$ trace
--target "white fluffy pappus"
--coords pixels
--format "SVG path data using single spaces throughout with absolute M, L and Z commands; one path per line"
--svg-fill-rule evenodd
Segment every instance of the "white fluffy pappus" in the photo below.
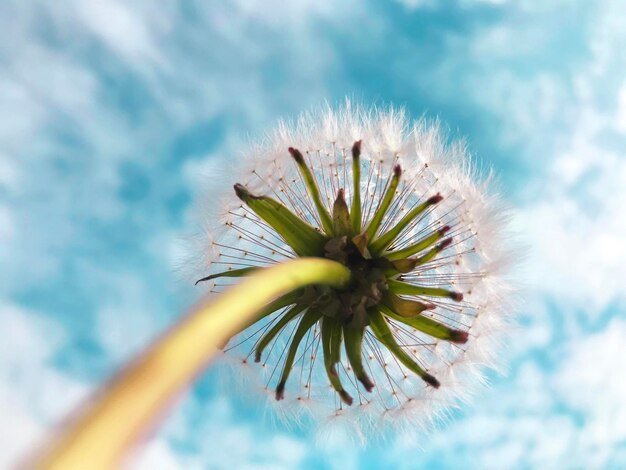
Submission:
M 353 198 L 353 148 L 360 141 L 362 224 L 364 230 L 379 210 L 395 170 L 401 168 L 400 181 L 376 232 L 378 237 L 399 223 L 408 212 L 437 196 L 434 202 L 407 224 L 384 252 L 399 252 L 438 232 L 443 238 L 415 253 L 426 260 L 407 272 L 398 273 L 388 278 L 425 288 L 425 294 L 398 295 L 401 299 L 428 305 L 420 315 L 462 335 L 463 342 L 436 338 L 397 319 L 385 317 L 396 344 L 421 368 L 436 379 L 436 387 L 412 371 L 366 325 L 362 346 L 364 368 L 374 385 L 370 392 L 356 376 L 344 350 L 334 369 L 352 403 L 342 400 L 328 378 L 322 345 L 321 319 L 303 335 L 281 397 L 275 393 L 287 352 L 303 313 L 291 319 L 263 350 L 259 363 L 255 363 L 255 350 L 261 338 L 290 310 L 292 304 L 280 309 L 242 331 L 224 347 L 225 359 L 233 370 L 245 376 L 240 388 L 266 395 L 275 415 L 290 426 L 320 421 L 321 436 L 364 442 L 373 436 L 384 436 L 397 430 L 416 434 L 428 429 L 477 389 L 486 367 L 500 368 L 499 347 L 509 328 L 514 292 L 506 275 L 515 256 L 507 241 L 508 214 L 491 190 L 491 177 L 479 179 L 463 143 L 448 143 L 438 123 L 420 120 L 410 125 L 401 109 L 366 109 L 347 102 L 337 110 L 328 107 L 302 116 L 295 123 L 283 123 L 263 142 L 247 150 L 237 168 L 224 177 L 232 184 L 238 183 L 253 195 L 271 197 L 323 234 L 323 220 L 300 170 L 288 148 L 299 149 L 316 182 L 322 203 L 331 215 L 334 202 L 343 189 L 348 207 Z M 196 261 L 201 277 L 249 267 L 266 267 L 298 256 L 283 237 L 230 190 L 215 202 L 220 214 L 207 220 Z M 219 277 L 199 284 L 217 294 L 239 280 L 229 277 Z M 452 297 L 428 294 L 438 290 L 453 293 Z M 437 250 L 432 258 L 425 257 L 434 246 Z

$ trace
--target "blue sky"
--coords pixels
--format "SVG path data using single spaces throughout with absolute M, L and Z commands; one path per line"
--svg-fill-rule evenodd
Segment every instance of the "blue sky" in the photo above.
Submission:
M 504 196 L 511 206 L 525 262 L 518 274 L 524 285 L 517 332 L 502 357 L 507 373 L 490 375 L 491 387 L 457 411 L 417 448 L 399 439 L 362 449 L 343 442 L 316 449 L 312 432 L 275 426 L 257 406 L 218 389 L 219 373 L 206 373 L 134 461 L 135 468 L 343 468 L 626 468 L 626 374 L 622 374 L 626 331 L 626 53 L 626 4 L 619 0 L 526 0 L 282 1 L 183 2 L 61 1 L 51 3 L 7 0 L 0 5 L 0 307 L 2 353 L 0 363 L 0 468 L 10 464 L 120 365 L 175 319 L 198 295 L 178 274 L 183 236 L 198 229 L 199 198 L 211 184 L 211 175 L 277 122 L 323 102 L 341 102 L 346 95 L 365 103 L 403 105 L 411 116 L 441 117 L 455 137 L 463 136 L 483 168 L 494 167 Z

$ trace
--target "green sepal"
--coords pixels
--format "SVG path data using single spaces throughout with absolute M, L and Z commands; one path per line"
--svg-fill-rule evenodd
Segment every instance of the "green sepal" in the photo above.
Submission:
M 357 235 L 352 238 L 353 243 L 361 255 L 362 256 L 367 259 L 370 259 L 371 257 L 367 244 L 368 238 L 367 233 L 363 232 L 363 233 Z
M 407 325 L 432 337 L 460 344 L 466 343 L 468 338 L 468 333 L 464 331 L 450 328 L 430 318 L 420 315 L 409 318 L 401 316 L 386 306 L 380 305 L 380 309 L 383 315 Z
M 257 344 L 255 351 L 255 362 L 260 362 L 263 351 L 267 346 L 282 330 L 286 325 L 303 311 L 307 307 L 304 305 L 296 304 L 282 315 L 278 320 L 262 337 Z
M 333 206 L 333 223 L 334 233 L 336 237 L 343 236 L 347 236 L 351 234 L 352 227 L 351 226 L 349 210 L 345 198 L 343 189 L 340 189 Z
M 374 384 L 366 372 L 363 363 L 362 346 L 365 328 L 355 328 L 344 326 L 343 329 L 345 350 L 348 360 L 357 379 L 369 393 L 373 389 Z
M 297 163 L 298 167 L 320 217 L 321 222 L 324 230 L 328 236 L 333 236 L 333 225 L 331 217 L 328 211 L 322 202 L 319 190 L 313 174 L 307 165 L 301 152 L 297 149 L 290 147 L 288 150 L 291 155 Z
M 303 290 L 299 289 L 278 298 L 271 302 L 261 309 L 257 315 L 243 327 L 239 329 L 239 332 L 243 331 L 269 315 L 280 309 L 295 303 L 301 298 Z M 227 344 L 230 339 L 221 344 L 218 348 L 223 349 Z
M 425 264 L 433 259 L 441 252 L 452 243 L 452 239 L 450 238 L 444 240 L 426 253 L 422 256 L 416 259 L 415 267 Z
M 374 240 L 370 246 L 370 250 L 373 255 L 379 255 L 387 249 L 407 226 L 427 209 L 431 206 L 440 202 L 443 198 L 441 195 L 437 194 L 409 211 L 397 224 L 386 232 L 379 238 Z
M 353 401 L 352 397 L 345 391 L 342 385 L 336 369 L 336 364 L 340 362 L 342 335 L 342 329 L 338 321 L 330 317 L 324 316 L 321 322 L 321 338 L 323 349 L 324 359 L 324 363 L 327 375 L 332 386 L 339 395 L 343 402 L 350 406 Z
M 399 295 L 406 295 L 425 296 L 449 298 L 456 301 L 463 301 L 463 294 L 453 291 L 445 289 L 415 285 L 396 280 L 390 279 L 387 281 L 388 289 L 392 292 Z
M 391 266 L 385 270 L 385 274 L 389 277 L 395 276 L 399 274 L 403 274 L 411 272 L 415 267 L 417 263 L 417 259 L 413 258 L 408 258 L 406 259 L 394 260 L 389 262 Z
M 384 216 L 389 208 L 395 196 L 395 193 L 399 183 L 402 171 L 400 166 L 396 165 L 393 170 L 393 175 L 390 180 L 387 188 L 379 205 L 376 210 L 372 219 L 367 227 L 366 232 L 368 240 L 372 240 L 375 236 L 379 228 Z
M 384 272 L 387 277 L 391 278 L 400 274 L 404 274 L 412 272 L 415 268 L 424 264 L 432 260 L 442 251 L 451 244 L 452 240 L 451 238 L 447 238 L 421 256 L 421 257 L 414 258 L 398 259 L 390 260 L 391 267 L 387 267 Z
M 257 267 L 246 267 L 248 268 L 233 269 L 214 274 L 208 276 L 200 279 L 195 282 L 195 286 L 196 285 L 201 282 L 207 281 L 221 277 L 241 277 L 246 275 L 254 271 L 256 271 L 263 268 Z
M 360 177 L 361 173 L 360 157 L 361 151 L 361 140 L 355 142 L 352 148 L 352 172 L 353 194 L 350 212 L 353 233 L 360 233 L 361 231 L 362 218 Z
M 386 291 L 382 303 L 403 317 L 413 317 L 420 314 L 425 310 L 429 310 L 435 308 L 433 304 L 404 299 L 390 291 Z
M 370 326 L 374 334 L 379 341 L 387 347 L 387 348 L 400 362 L 430 385 L 438 389 L 440 384 L 436 378 L 427 372 L 414 361 L 402 348 L 396 341 L 386 319 L 378 309 L 373 309 L 370 313 Z
M 324 253 L 323 248 L 327 240 L 325 236 L 316 230 L 310 225 L 294 214 L 289 209 L 279 202 L 267 196 L 258 196 L 252 195 L 243 185 L 237 184 L 233 187 L 237 195 L 249 208 L 276 231 L 294 251 L 298 256 L 319 256 Z
M 407 258 L 422 251 L 442 239 L 446 233 L 451 229 L 447 225 L 437 230 L 426 236 L 414 244 L 399 250 L 390 252 L 385 255 L 389 260 L 397 260 Z
M 308 330 L 319 320 L 322 315 L 319 311 L 312 309 L 308 309 L 303 315 L 293 335 L 283 367 L 281 377 L 276 389 L 276 400 L 280 400 L 284 398 L 284 390 L 286 382 L 292 369 L 293 365 L 300 342 Z

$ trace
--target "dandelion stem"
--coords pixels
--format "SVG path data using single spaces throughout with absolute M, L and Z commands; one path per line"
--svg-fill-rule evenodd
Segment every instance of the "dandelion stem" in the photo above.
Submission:
M 173 400 L 206 366 L 219 351 L 218 346 L 234 334 L 256 315 L 269 302 L 281 295 L 310 284 L 325 284 L 338 287 L 346 285 L 350 279 L 350 271 L 340 263 L 318 258 L 303 258 L 282 263 L 253 274 L 217 297 L 212 296 L 195 307 L 170 330 L 158 339 L 136 358 L 93 399 L 68 426 L 63 434 L 27 468 L 53 470 L 84 468 L 87 461 L 93 469 L 118 468 L 123 454 L 131 444 L 147 433 L 158 417 L 163 417 L 165 409 Z

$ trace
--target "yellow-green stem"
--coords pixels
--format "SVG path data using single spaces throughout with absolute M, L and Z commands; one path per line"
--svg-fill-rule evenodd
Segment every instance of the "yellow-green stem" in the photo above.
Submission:
M 277 297 L 309 284 L 343 285 L 349 281 L 350 273 L 346 267 L 336 262 L 318 258 L 299 258 L 252 274 L 240 283 L 216 297 L 201 302 L 173 327 L 151 345 L 116 377 L 82 409 L 45 451 L 26 467 L 38 469 L 83 469 L 86 465 L 91 469 L 118 468 L 122 458 L 131 445 L 149 432 L 159 418 L 163 417 L 165 409 L 220 351 L 217 347 L 234 334 L 268 303 Z

